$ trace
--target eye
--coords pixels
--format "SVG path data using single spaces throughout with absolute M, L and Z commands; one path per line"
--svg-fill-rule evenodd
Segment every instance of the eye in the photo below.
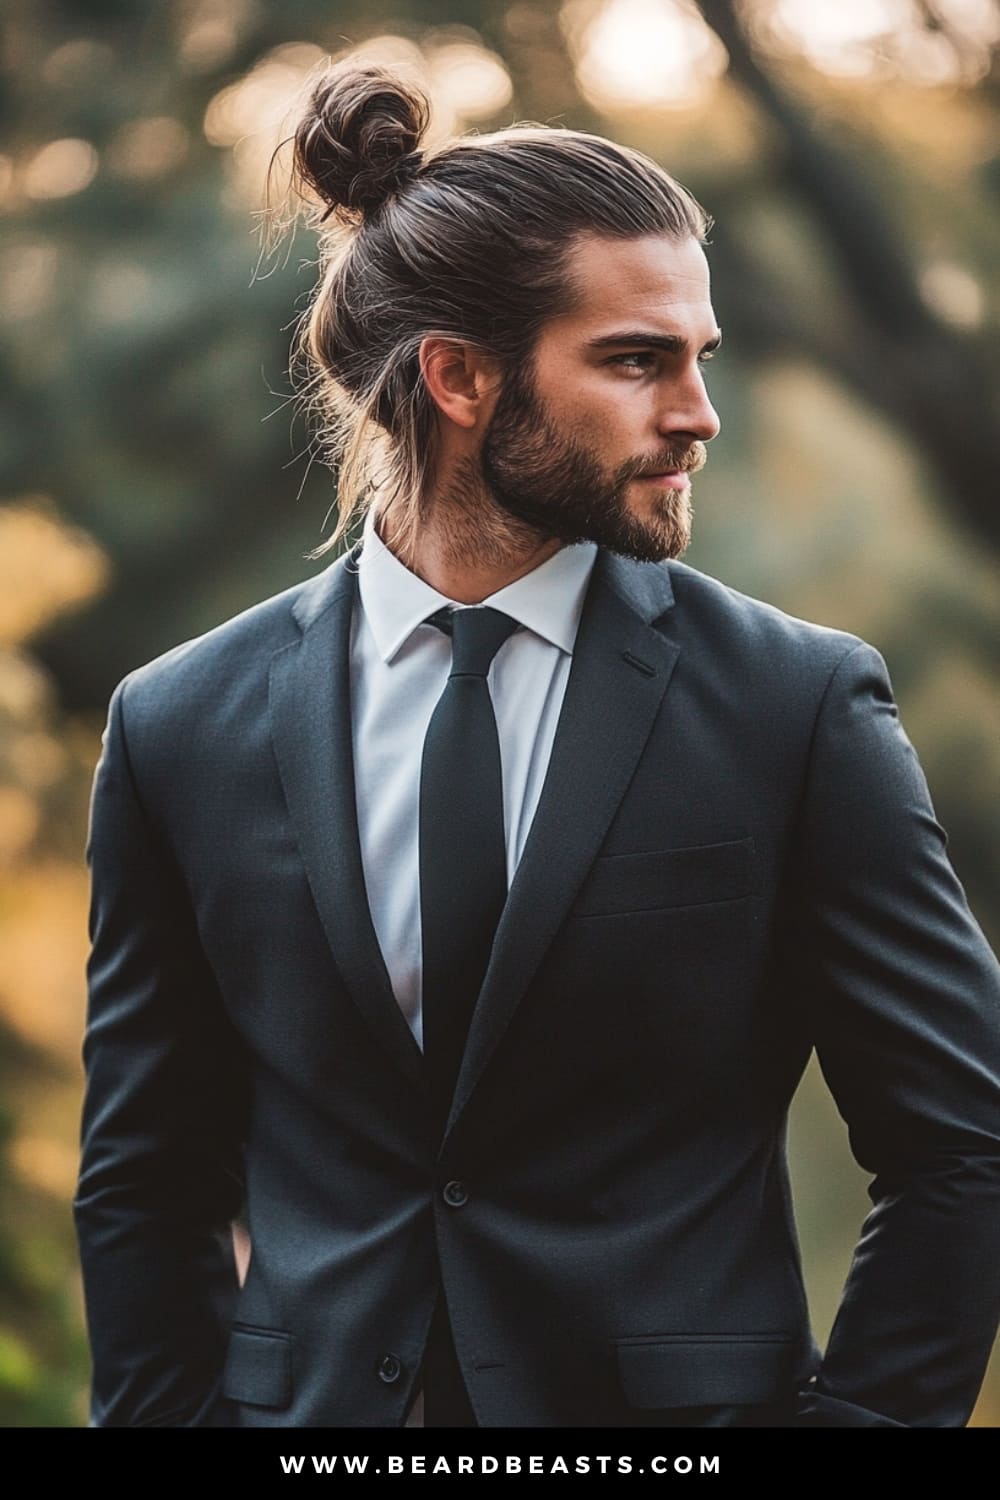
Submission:
M 647 370 L 656 363 L 658 357 L 655 353 L 639 351 L 612 357 L 608 362 L 621 367 L 640 371 Z M 714 358 L 714 351 L 709 351 L 698 356 L 698 365 L 705 366 Z
M 636 352 L 613 357 L 609 363 L 627 368 L 638 370 L 648 369 L 656 360 L 656 354 L 645 352 Z M 630 363 L 637 360 L 639 363 Z

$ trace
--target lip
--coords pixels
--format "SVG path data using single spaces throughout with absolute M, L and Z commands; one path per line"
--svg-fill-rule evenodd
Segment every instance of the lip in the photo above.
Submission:
M 689 474 L 685 471 L 669 471 L 639 477 L 665 487 L 680 489 L 687 487 L 690 483 Z

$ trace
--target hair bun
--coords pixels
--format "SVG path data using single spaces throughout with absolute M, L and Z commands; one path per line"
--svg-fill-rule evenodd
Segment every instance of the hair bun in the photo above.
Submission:
M 295 131 L 295 165 L 299 175 L 328 206 L 320 222 L 333 211 L 342 209 L 368 215 L 389 196 L 413 178 L 423 162 L 419 144 L 430 120 L 430 102 L 421 91 L 380 65 L 349 62 L 329 67 L 312 89 L 306 113 Z

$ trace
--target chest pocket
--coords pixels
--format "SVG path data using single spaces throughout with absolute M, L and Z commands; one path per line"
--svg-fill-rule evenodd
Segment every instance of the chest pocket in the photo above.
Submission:
M 602 855 L 597 857 L 570 913 L 574 917 L 621 914 L 732 901 L 754 893 L 754 839 L 748 837 L 711 844 Z

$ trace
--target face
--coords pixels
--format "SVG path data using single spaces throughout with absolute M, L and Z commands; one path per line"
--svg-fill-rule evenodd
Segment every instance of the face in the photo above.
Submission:
M 529 369 L 515 371 L 505 380 L 483 439 L 480 459 L 484 479 L 498 506 L 546 539 L 556 537 L 567 543 L 594 540 L 613 551 L 644 562 L 681 556 L 690 542 L 692 521 L 690 477 L 706 462 L 705 444 L 719 432 L 719 421 L 705 390 L 702 367 L 720 338 L 710 300 L 708 263 L 698 242 L 651 235 L 625 241 L 587 236 L 577 241 L 567 268 L 580 293 L 575 310 L 544 325 Z

